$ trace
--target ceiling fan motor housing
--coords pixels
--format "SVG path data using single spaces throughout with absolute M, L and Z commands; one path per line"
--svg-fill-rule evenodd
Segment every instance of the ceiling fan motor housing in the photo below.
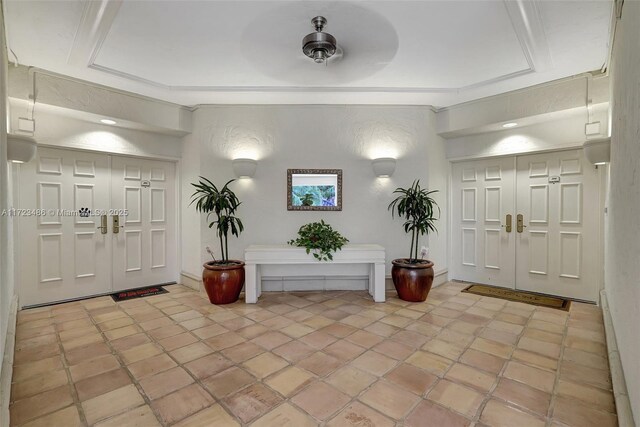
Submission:
M 327 59 L 334 55 L 336 51 L 337 43 L 335 37 L 322 31 L 327 22 L 325 18 L 321 16 L 317 16 L 311 21 L 315 28 L 316 32 L 311 33 L 303 38 L 302 45 L 303 53 L 307 56 L 311 58 L 317 63 L 322 63 Z

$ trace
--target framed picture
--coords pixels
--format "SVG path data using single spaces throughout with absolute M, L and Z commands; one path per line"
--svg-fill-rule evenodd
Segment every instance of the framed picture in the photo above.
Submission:
M 342 211 L 342 169 L 287 169 L 287 209 L 301 211 Z

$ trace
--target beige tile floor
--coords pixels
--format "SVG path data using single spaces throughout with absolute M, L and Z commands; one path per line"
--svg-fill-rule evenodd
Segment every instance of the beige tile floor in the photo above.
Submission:
M 11 405 L 11 424 L 22 426 L 239 426 L 432 426 L 617 426 L 600 309 L 592 305 L 573 303 L 570 313 L 461 293 L 462 283 L 449 283 L 433 290 L 425 304 L 406 303 L 390 295 L 387 304 L 375 304 L 363 292 L 289 293 L 265 294 L 257 305 L 211 306 L 203 295 L 178 285 L 166 287 L 171 293 L 118 303 L 104 297 L 19 312 Z

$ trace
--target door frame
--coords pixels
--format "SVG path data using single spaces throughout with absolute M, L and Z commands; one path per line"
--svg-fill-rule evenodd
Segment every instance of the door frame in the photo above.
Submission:
M 176 254 L 174 281 L 180 283 L 181 272 L 182 252 L 182 246 L 181 213 L 181 177 L 182 159 L 177 157 L 146 154 L 139 155 L 130 153 L 120 153 L 108 152 L 86 148 L 68 147 L 52 144 L 41 143 L 39 146 L 50 149 L 54 149 L 79 152 L 100 154 L 109 156 L 108 163 L 111 171 L 111 156 L 115 156 L 145 160 L 154 160 L 174 163 L 175 167 L 175 192 L 176 202 L 175 206 Z M 95 297 L 109 295 L 113 293 L 113 280 L 110 285 L 111 289 L 107 292 L 93 295 L 39 304 L 24 306 L 21 301 L 23 300 L 23 290 L 22 286 L 21 273 L 20 243 L 20 239 L 14 239 L 14 248 L 13 252 L 14 258 L 14 275 L 18 297 L 19 309 L 27 308 L 32 308 L 65 302 L 75 301 Z M 22 203 L 20 191 L 20 180 L 21 164 L 15 164 L 13 175 L 13 197 L 14 203 L 17 208 L 22 208 Z M 18 236 L 16 232 L 19 228 L 19 217 L 18 220 L 13 222 L 14 232 L 14 236 Z M 109 182 L 109 196 L 111 199 L 111 185 Z M 112 253 L 109 253 L 110 262 L 112 265 Z
M 604 165 L 588 165 L 597 169 L 598 179 L 598 200 L 599 204 L 598 215 L 598 244 L 600 260 L 602 266 L 602 270 L 597 279 L 598 287 L 598 298 L 601 290 L 604 290 L 604 240 L 605 226 L 604 222 L 607 206 L 606 204 L 607 192 L 606 188 L 608 180 L 609 170 L 609 164 Z M 530 155 L 583 149 L 582 144 L 559 147 L 510 153 L 490 154 L 478 154 L 467 156 L 449 158 L 448 179 L 448 188 L 453 189 L 453 164 L 486 159 L 505 157 L 518 157 Z M 448 215 L 447 237 L 449 274 L 448 280 L 457 280 L 453 278 L 455 270 L 453 262 L 454 257 L 453 252 L 453 235 L 454 231 L 453 216 L 453 199 L 452 192 L 449 190 L 447 203 Z M 599 297 L 595 304 L 600 305 Z

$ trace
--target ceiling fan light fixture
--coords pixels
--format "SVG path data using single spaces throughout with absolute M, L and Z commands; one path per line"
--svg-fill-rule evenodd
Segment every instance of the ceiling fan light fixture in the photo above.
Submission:
M 331 35 L 322 31 L 327 22 L 326 18 L 320 16 L 316 16 L 311 21 L 315 28 L 316 32 L 311 33 L 304 37 L 302 43 L 302 49 L 304 54 L 312 59 L 317 63 L 324 63 L 329 58 L 335 54 L 337 47 L 337 42 L 334 36 Z

